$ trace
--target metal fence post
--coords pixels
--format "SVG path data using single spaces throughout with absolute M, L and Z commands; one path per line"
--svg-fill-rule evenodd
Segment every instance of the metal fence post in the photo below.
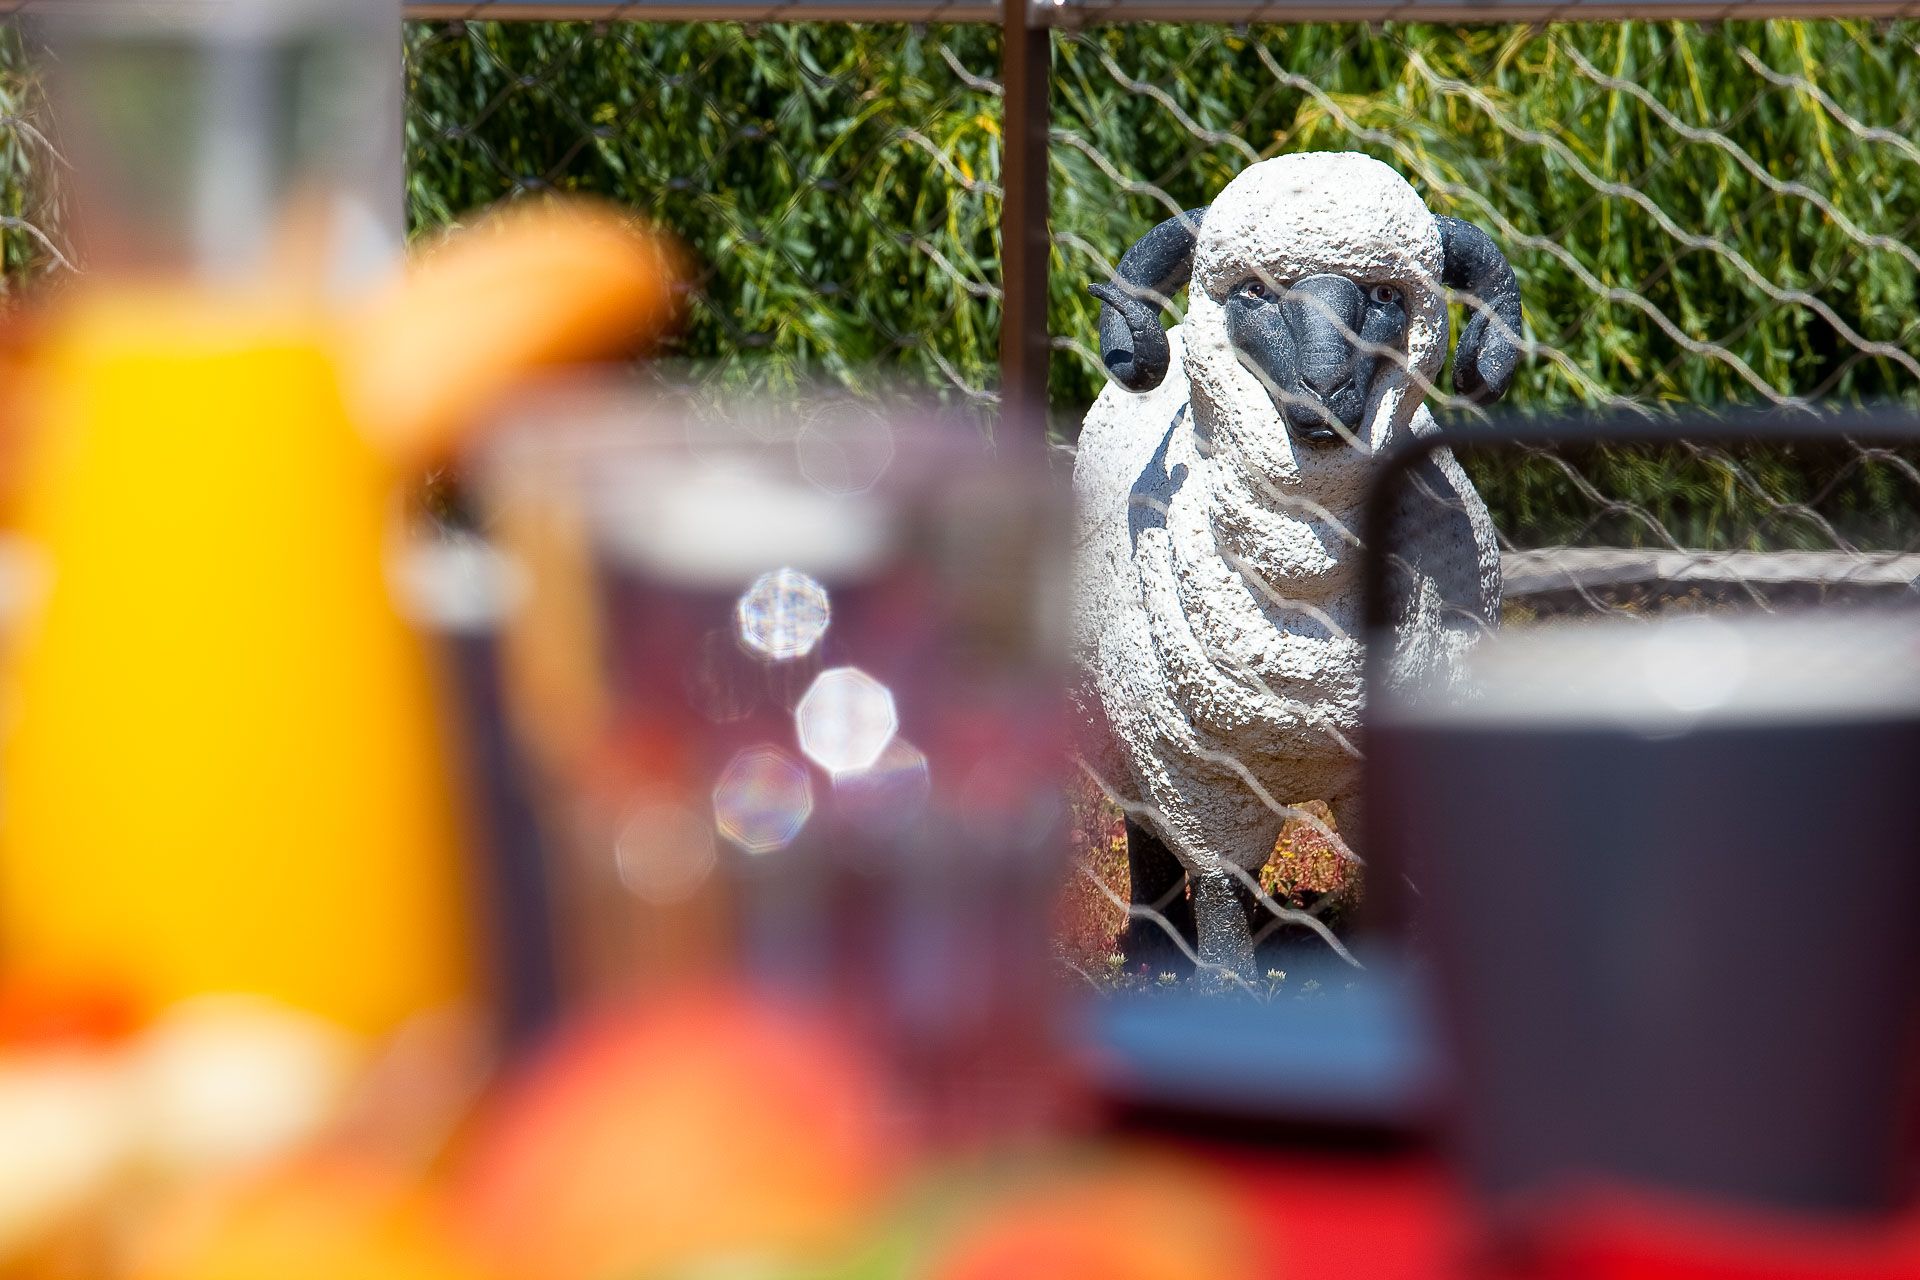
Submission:
M 1039 20 L 1030 0 L 1003 0 L 1003 95 L 1002 324 L 1000 344 L 1001 414 L 1004 421 L 1030 414 L 1044 430 L 1051 345 L 1047 312 L 1049 253 L 1048 152 L 1050 121 L 1051 29 Z

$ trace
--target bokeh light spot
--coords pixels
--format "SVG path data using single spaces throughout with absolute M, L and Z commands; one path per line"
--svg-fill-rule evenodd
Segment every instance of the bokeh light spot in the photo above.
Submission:
M 787 660 L 807 655 L 819 642 L 830 622 L 830 605 L 826 589 L 812 577 L 789 567 L 762 574 L 737 601 L 736 615 L 741 643 L 751 652 L 775 660 Z
M 836 805 L 841 814 L 862 828 L 879 833 L 897 832 L 907 827 L 924 813 L 930 796 L 930 778 L 927 757 L 917 748 L 896 734 L 869 768 L 834 775 L 833 783 Z
M 691 898 L 714 870 L 717 860 L 712 827 L 696 813 L 677 803 L 642 803 L 629 814 L 615 844 L 616 870 L 625 889 L 644 901 L 657 906 L 669 906 Z
M 887 470 L 894 457 L 893 433 L 886 419 L 876 412 L 860 412 L 847 406 L 829 423 L 812 421 L 801 429 L 795 442 L 802 474 L 821 491 L 837 495 L 861 493 L 873 487 Z
M 799 742 L 805 755 L 834 775 L 871 768 L 896 733 L 898 721 L 894 699 L 887 687 L 856 667 L 840 667 L 821 672 L 794 709 Z
M 724 837 L 750 854 L 767 854 L 786 847 L 799 835 L 814 809 L 811 782 L 803 764 L 775 746 L 763 745 L 743 749 L 728 764 L 715 787 L 713 798 L 715 826 Z

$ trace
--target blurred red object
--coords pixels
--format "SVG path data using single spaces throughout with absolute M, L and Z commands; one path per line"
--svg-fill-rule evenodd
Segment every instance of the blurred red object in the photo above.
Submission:
M 1259 1274 L 1274 1280 L 1457 1280 L 1465 1275 L 1470 1241 L 1468 1211 L 1456 1185 L 1443 1166 L 1429 1157 L 1360 1152 L 1297 1154 L 1282 1158 L 1236 1153 L 1217 1156 L 1250 1207 L 1261 1240 L 1294 1242 L 1293 1247 L 1265 1249 Z
M 893 1158 L 882 1098 L 868 1070 L 827 1027 L 721 989 L 658 997 L 642 1007 L 590 1016 L 560 1034 L 482 1122 L 455 1188 L 463 1218 L 510 1276 L 541 1280 L 588 1280 L 615 1275 L 647 1275 L 712 1256 L 802 1260 L 845 1243 L 889 1190 Z
M 1234 1153 L 1215 1157 L 1253 1208 L 1261 1240 L 1311 1242 L 1307 1247 L 1267 1249 L 1260 1274 L 1279 1280 L 1665 1280 L 1920 1280 L 1920 1211 L 1889 1217 L 1801 1217 L 1624 1192 L 1596 1192 L 1569 1199 L 1542 1215 L 1524 1241 L 1498 1249 L 1455 1178 L 1433 1157 L 1330 1153 L 1279 1158 Z
M 1568 1204 L 1537 1233 L 1526 1274 L 1546 1280 L 1913 1280 L 1920 1275 L 1920 1215 L 1911 1211 L 1895 1218 L 1798 1216 L 1604 1191 Z

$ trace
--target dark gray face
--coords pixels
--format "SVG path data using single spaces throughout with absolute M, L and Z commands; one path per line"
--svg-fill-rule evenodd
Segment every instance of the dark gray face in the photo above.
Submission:
M 1396 361 L 1388 350 L 1403 354 L 1409 318 L 1401 291 L 1393 285 L 1360 283 L 1341 275 L 1319 274 L 1285 285 L 1252 276 L 1235 287 L 1225 303 L 1228 336 L 1242 364 L 1261 379 L 1294 438 L 1313 445 L 1333 444 L 1357 432 L 1377 375 Z

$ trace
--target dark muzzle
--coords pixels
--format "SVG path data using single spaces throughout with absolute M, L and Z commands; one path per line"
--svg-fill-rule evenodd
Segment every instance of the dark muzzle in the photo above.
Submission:
M 1310 444 L 1331 444 L 1358 432 L 1383 345 L 1404 334 L 1404 311 L 1372 305 L 1360 285 L 1342 275 L 1313 275 L 1284 288 L 1251 281 L 1231 295 L 1226 308 L 1229 337 L 1243 365 L 1260 378 L 1295 438 Z

